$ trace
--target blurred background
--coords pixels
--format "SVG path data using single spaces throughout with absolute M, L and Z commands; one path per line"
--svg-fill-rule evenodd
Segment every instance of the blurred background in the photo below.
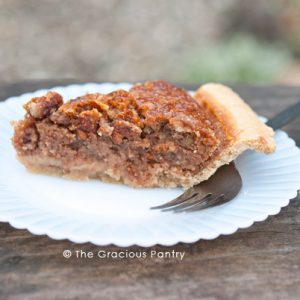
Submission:
M 254 0 L 250 1 L 236 0 L 155 0 L 5 0 L 0 0 L 0 80 L 7 82 L 36 79 L 66 79 L 100 81 L 141 81 L 151 79 L 165 79 L 175 82 L 183 82 L 218 81 L 232 83 L 259 84 L 300 84 L 300 0 Z

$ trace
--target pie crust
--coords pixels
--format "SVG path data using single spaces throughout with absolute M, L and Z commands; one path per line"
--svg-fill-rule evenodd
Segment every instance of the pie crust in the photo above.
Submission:
M 204 181 L 214 174 L 217 169 L 221 166 L 229 163 L 246 150 L 249 149 L 267 154 L 274 153 L 276 146 L 274 139 L 274 133 L 273 129 L 267 126 L 260 120 L 252 109 L 241 99 L 239 95 L 230 88 L 221 84 L 209 83 L 200 87 L 195 93 L 194 98 L 198 100 L 200 104 L 208 106 L 218 117 L 225 125 L 225 126 L 231 134 L 232 138 L 230 145 L 222 152 L 219 158 L 213 161 L 201 172 L 196 177 L 194 183 Z

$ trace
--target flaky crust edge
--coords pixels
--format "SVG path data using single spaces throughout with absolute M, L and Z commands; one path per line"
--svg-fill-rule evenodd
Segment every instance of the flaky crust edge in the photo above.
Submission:
M 273 129 L 265 125 L 258 117 L 255 113 L 241 98 L 241 97 L 230 88 L 221 84 L 209 83 L 202 86 L 195 92 L 194 97 L 201 105 L 206 105 L 218 118 L 224 125 L 228 134 L 232 136 L 230 144 L 221 152 L 219 157 L 213 161 L 202 171 L 193 177 L 188 184 L 184 186 L 186 188 L 206 180 L 215 173 L 217 169 L 223 165 L 228 164 L 243 152 L 248 149 L 254 150 L 258 152 L 269 154 L 274 152 L 276 148 Z

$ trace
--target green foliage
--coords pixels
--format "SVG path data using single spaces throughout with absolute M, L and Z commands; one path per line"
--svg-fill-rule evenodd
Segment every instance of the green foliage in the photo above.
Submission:
M 249 35 L 236 35 L 229 39 L 207 47 L 191 54 L 187 60 L 186 66 L 181 75 L 181 80 L 192 81 L 211 81 L 228 82 L 251 83 L 263 83 L 272 82 L 278 73 L 290 62 L 291 54 L 279 44 L 272 44 L 260 41 Z

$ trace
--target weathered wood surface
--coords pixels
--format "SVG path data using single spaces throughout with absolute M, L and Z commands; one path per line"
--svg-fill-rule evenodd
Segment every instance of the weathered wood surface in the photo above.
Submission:
M 162 251 L 174 250 L 187 252 L 183 260 L 167 259 L 90 259 L 62 258 L 63 249 L 91 251 L 95 253 L 99 250 L 114 251 L 125 250 L 113 246 L 107 247 L 97 247 L 91 244 L 78 245 L 65 240 L 56 241 L 44 236 L 34 236 L 27 231 L 14 229 L 6 223 L 0 223 L 0 299 L 154 299 L 300 299 L 300 202 L 294 199 L 288 207 L 284 208 L 279 215 L 270 217 L 264 222 L 258 223 L 248 229 L 240 230 L 235 234 L 208 241 L 203 240 L 193 244 L 179 244 L 173 247 L 165 247 L 157 246 L 150 249 Z M 270 116 L 300 99 L 300 88 L 274 87 L 237 87 L 237 89 L 257 112 L 263 115 Z M 26 82 L 11 85 L 0 83 L 0 100 L 13 95 L 55 85 L 58 82 Z M 300 119 L 284 128 L 300 145 Z M 130 251 L 151 251 L 138 247 L 130 247 Z

